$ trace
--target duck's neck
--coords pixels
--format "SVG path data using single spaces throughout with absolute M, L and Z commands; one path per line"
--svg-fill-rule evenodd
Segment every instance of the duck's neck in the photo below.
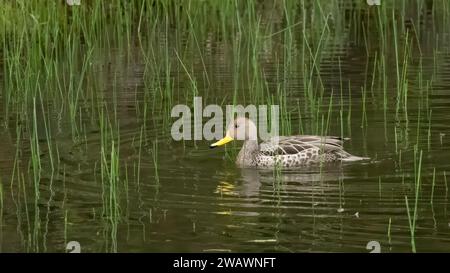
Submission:
M 259 145 L 257 140 L 246 140 L 243 145 L 237 157 L 236 163 L 241 166 L 248 167 L 252 166 L 256 166 L 255 157 L 257 153 L 259 150 Z

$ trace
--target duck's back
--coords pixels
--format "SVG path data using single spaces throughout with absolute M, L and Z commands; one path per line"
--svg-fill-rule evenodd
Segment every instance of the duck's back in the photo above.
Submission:
M 362 157 L 353 156 L 344 150 L 342 145 L 343 139 L 338 137 L 326 136 L 324 137 L 308 135 L 296 135 L 298 136 L 280 137 L 275 137 L 267 141 L 260 144 L 259 151 L 255 158 L 255 164 L 259 167 L 272 167 L 278 165 L 285 167 L 298 167 L 310 164 L 345 161 L 355 161 L 367 159 Z

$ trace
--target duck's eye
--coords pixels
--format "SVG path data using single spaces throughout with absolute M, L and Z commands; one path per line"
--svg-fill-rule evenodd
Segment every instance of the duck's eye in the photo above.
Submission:
M 234 127 L 235 128 L 237 129 L 238 128 L 238 124 L 235 124 Z

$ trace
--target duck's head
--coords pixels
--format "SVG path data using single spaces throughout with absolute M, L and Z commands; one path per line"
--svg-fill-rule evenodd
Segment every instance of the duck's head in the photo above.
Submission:
M 243 117 L 238 117 L 232 122 L 228 125 L 225 137 L 218 141 L 210 145 L 211 149 L 225 144 L 234 140 L 257 140 L 257 129 L 254 123 L 250 119 Z

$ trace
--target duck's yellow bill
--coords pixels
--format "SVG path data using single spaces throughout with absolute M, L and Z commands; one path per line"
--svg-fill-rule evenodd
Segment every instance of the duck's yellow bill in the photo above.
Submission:
M 221 146 L 234 140 L 233 138 L 229 136 L 225 136 L 224 138 L 210 145 L 210 148 L 214 148 L 220 146 Z

